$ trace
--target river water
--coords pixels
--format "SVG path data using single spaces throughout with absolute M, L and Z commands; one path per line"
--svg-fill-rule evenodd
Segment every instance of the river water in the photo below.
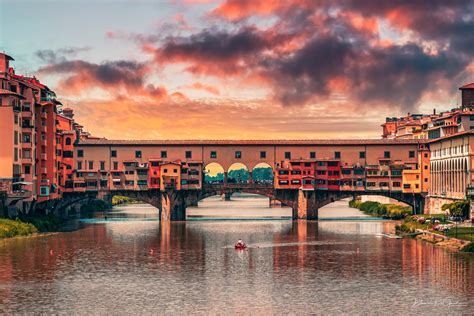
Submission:
M 176 223 L 161 223 L 156 220 L 157 210 L 147 205 L 133 205 L 116 209 L 106 220 L 99 218 L 83 221 L 80 230 L 43 236 L 0 241 L 0 314 L 24 313 L 100 314 L 318 314 L 465 314 L 474 312 L 474 256 L 450 252 L 416 240 L 384 238 L 380 233 L 392 231 L 395 223 L 363 219 L 347 220 L 293 221 L 267 218 L 273 213 L 279 219 L 289 210 L 261 208 L 262 199 L 255 199 L 254 214 L 248 201 L 242 204 L 246 218 L 237 220 L 215 220 L 215 215 L 225 216 L 227 205 L 217 200 L 202 204 L 201 209 L 190 210 L 190 214 L 199 215 L 198 220 Z M 363 216 L 340 202 L 319 211 L 325 218 Z M 240 237 L 251 245 L 247 251 L 236 251 L 232 245 Z M 239 203 L 232 203 L 229 211 L 232 215 Z M 213 212 L 207 220 L 203 209 Z M 250 218 L 264 212 L 264 219 Z

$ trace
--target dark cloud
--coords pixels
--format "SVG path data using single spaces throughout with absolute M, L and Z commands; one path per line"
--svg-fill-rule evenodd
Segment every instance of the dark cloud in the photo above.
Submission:
M 122 60 L 116 61 L 109 61 L 98 64 L 92 63 L 80 60 L 66 61 L 68 60 L 48 65 L 39 70 L 40 73 L 51 74 L 64 74 L 69 75 L 68 79 L 70 83 L 80 83 L 84 85 L 98 83 L 105 86 L 123 85 L 126 87 L 138 87 L 143 85 L 146 72 L 146 68 L 145 64 L 140 63 L 133 61 Z
M 68 56 L 69 57 L 75 56 L 79 53 L 90 49 L 87 47 L 67 47 L 55 50 L 50 49 L 40 50 L 36 51 L 35 54 L 40 60 L 48 64 L 62 62 L 66 61 Z

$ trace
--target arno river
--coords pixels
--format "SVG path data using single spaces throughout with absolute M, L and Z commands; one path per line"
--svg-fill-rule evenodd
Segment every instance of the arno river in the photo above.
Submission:
M 143 204 L 120 208 L 106 220 L 87 220 L 81 223 L 82 228 L 72 232 L 54 234 L 47 236 L 0 241 L 0 313 L 127 314 L 236 314 L 344 314 L 465 314 L 474 311 L 474 259 L 472 255 L 455 254 L 415 240 L 385 238 L 380 233 L 393 231 L 393 222 L 365 220 L 322 220 L 318 222 L 294 222 L 285 219 L 223 220 L 193 220 L 181 223 L 161 223 L 156 220 L 156 210 Z M 227 214 L 245 216 L 288 216 L 288 210 L 264 208 L 266 201 L 243 196 L 227 205 L 217 199 L 209 200 L 187 213 L 196 216 Z M 322 217 L 350 216 L 354 212 L 339 202 L 319 211 Z M 248 251 L 235 251 L 232 245 L 240 237 L 250 244 Z

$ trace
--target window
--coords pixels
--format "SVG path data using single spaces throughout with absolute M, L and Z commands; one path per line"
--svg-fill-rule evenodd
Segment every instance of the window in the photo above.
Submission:
M 163 171 L 163 173 L 167 173 L 168 171 L 168 169 L 166 167 Z
M 403 187 L 404 189 L 408 189 L 412 187 L 411 186 L 410 184 L 404 184 Z
M 470 120 L 473 121 L 474 121 L 474 115 L 470 115 Z
M 285 152 L 285 153 L 284 156 L 285 154 L 285 159 L 291 159 L 291 152 Z
M 119 162 L 115 161 L 113 163 L 113 168 L 114 170 L 118 170 L 118 163 Z
M 361 159 L 365 159 L 366 157 L 366 153 L 364 151 L 360 151 L 362 152 L 359 152 L 359 158 Z
M 428 169 L 428 165 L 425 165 L 424 168 L 426 171 Z
M 73 158 L 73 151 L 63 151 L 63 157 L 66 158 Z
M 351 173 L 351 169 L 342 169 L 342 174 L 346 175 L 350 175 Z
M 289 171 L 287 170 L 279 170 L 279 175 L 288 175 L 289 173 Z
M 100 164 L 100 170 L 105 170 L 105 161 L 101 161 Z
M 399 182 L 393 182 L 392 185 L 394 187 L 401 187 L 401 183 Z
M 115 150 L 111 150 L 111 157 L 117 157 L 117 151 Z
M 157 161 L 152 161 L 151 164 L 152 167 L 158 167 L 159 166 L 159 162 Z
M 192 151 L 186 151 L 185 154 L 185 158 L 189 159 L 192 158 Z
M 391 154 L 390 155 L 390 151 L 384 151 L 384 158 L 390 158 Z
M 82 170 L 82 161 L 77 161 L 77 168 L 78 170 Z
M 135 157 L 138 158 L 142 158 L 142 152 L 140 151 L 135 151 Z
M 67 145 L 71 145 L 71 138 L 67 137 L 65 140 L 65 144 Z
M 288 180 L 279 180 L 279 184 L 282 185 L 287 185 L 288 184 Z
M 31 135 L 29 134 L 23 134 L 23 143 L 31 143 Z
M 310 159 L 315 159 L 316 157 L 316 152 L 310 152 Z
M 31 172 L 31 166 L 27 165 L 25 165 L 24 168 L 24 173 L 26 174 L 30 174 Z
M 337 159 L 340 159 L 341 157 L 341 153 L 338 151 L 336 151 L 334 156 L 336 160 Z
M 94 162 L 93 161 L 89 161 L 88 164 L 89 168 L 87 169 L 92 170 L 94 167 Z
M 18 132 L 16 131 L 14 131 L 14 144 L 17 145 L 19 140 L 18 136 Z
M 22 155 L 23 153 L 23 158 L 31 158 L 31 151 L 29 150 L 24 149 Z
M 415 156 L 415 151 L 409 151 L 409 158 L 414 158 Z
M 265 159 L 266 157 L 266 151 L 260 151 L 260 157 L 261 159 Z
M 235 151 L 235 158 L 240 159 L 242 154 L 241 155 L 241 151 Z
M 215 151 L 211 151 L 210 154 L 210 158 L 214 158 L 213 159 L 217 158 L 217 152 Z
M 167 158 L 167 151 L 161 151 L 160 155 L 162 159 L 163 158 Z
M 177 169 L 173 169 L 173 173 L 177 173 L 179 171 Z
M 140 186 L 145 185 L 147 185 L 147 180 L 137 180 L 137 184 Z
M 428 158 L 428 153 L 424 153 L 424 157 L 427 158 Z
M 84 157 L 84 155 L 83 150 L 78 150 L 77 153 L 77 157 Z

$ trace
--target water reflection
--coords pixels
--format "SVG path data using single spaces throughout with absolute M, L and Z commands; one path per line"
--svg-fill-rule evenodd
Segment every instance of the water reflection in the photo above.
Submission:
M 419 313 L 423 314 L 468 312 L 473 309 L 474 260 L 471 256 L 454 254 L 414 240 L 398 240 L 378 237 L 377 234 L 391 229 L 386 222 L 236 221 L 197 221 L 177 223 L 162 223 L 137 219 L 129 222 L 112 221 L 87 224 L 82 230 L 36 238 L 27 238 L 0 242 L 0 313 L 52 313 L 112 313 L 117 314 L 140 313 L 278 313 Z M 247 251 L 236 251 L 231 247 L 237 238 L 245 239 L 251 246 Z M 439 306 L 447 300 L 461 303 L 453 306 Z M 430 303 L 416 305 L 416 300 Z

